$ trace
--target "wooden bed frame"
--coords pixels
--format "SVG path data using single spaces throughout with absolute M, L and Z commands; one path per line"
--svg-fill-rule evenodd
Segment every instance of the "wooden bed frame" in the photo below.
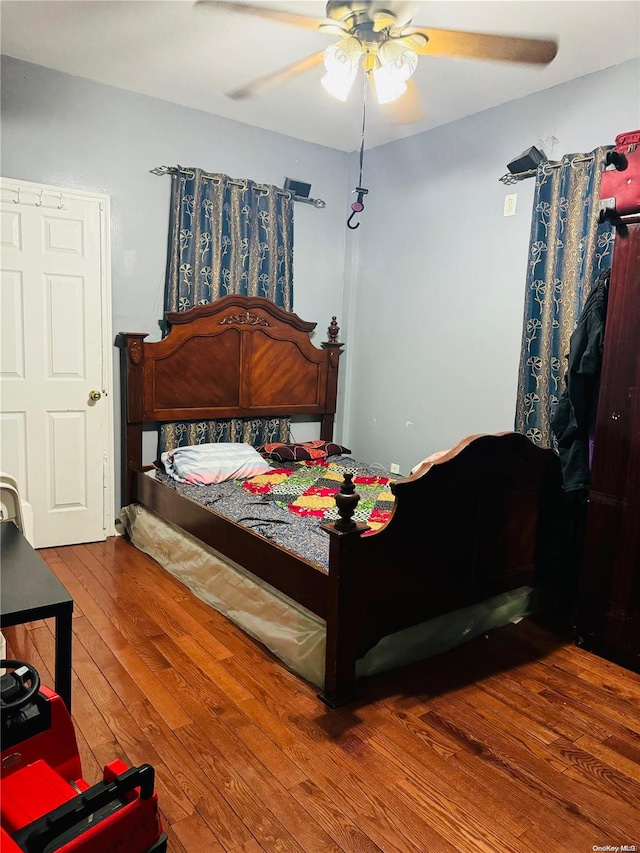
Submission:
M 372 534 L 365 525 L 353 522 L 348 483 L 338 501 L 342 517 L 336 522 L 322 525 L 330 537 L 328 572 L 189 499 L 145 474 L 142 458 L 142 434 L 145 423 L 304 414 L 320 418 L 322 440 L 332 440 L 340 353 L 334 316 L 327 341 L 319 349 L 309 341 L 315 326 L 259 297 L 228 296 L 208 305 L 166 315 L 171 330 L 163 341 L 144 343 L 145 333 L 121 333 L 124 415 L 124 504 L 137 501 L 215 549 L 327 621 L 325 685 L 320 697 L 334 708 L 355 696 L 355 663 L 384 636 L 525 585 L 537 586 L 552 578 L 559 567 L 557 524 L 562 496 L 559 460 L 551 450 L 537 448 L 524 436 L 513 433 L 468 437 L 434 463 L 422 463 L 414 474 L 391 485 L 396 499 L 392 517 L 385 527 Z

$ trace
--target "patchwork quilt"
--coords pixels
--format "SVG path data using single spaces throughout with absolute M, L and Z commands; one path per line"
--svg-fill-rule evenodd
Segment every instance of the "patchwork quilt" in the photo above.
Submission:
M 360 499 L 354 515 L 354 520 L 368 524 L 374 531 L 383 526 L 389 518 L 393 509 L 394 497 L 390 490 L 388 477 L 372 475 L 368 472 L 359 472 L 357 467 L 329 461 L 313 460 L 305 462 L 291 463 L 273 468 L 271 472 L 243 481 L 243 489 L 251 494 L 259 495 L 302 517 L 314 517 L 328 521 L 335 520 L 339 517 L 334 498 L 342 483 L 345 471 L 350 471 L 354 474 L 353 481 Z

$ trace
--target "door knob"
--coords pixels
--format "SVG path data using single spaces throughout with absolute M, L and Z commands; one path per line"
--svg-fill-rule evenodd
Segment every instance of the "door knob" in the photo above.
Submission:
M 94 402 L 100 400 L 101 398 L 101 394 L 99 391 L 93 390 L 89 392 L 89 399 Z

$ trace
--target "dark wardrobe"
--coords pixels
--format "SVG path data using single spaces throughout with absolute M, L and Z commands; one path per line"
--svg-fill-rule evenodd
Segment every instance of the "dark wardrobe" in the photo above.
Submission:
M 614 254 L 611 273 L 593 457 L 576 619 L 576 642 L 583 648 L 636 671 L 640 671 L 640 213 L 617 220 Z

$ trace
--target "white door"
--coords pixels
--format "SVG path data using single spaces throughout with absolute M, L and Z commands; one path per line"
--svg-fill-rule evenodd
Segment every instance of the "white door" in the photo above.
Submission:
M 1 178 L 0 392 L 0 468 L 15 477 L 33 510 L 33 533 L 35 548 L 102 540 L 111 532 L 111 408 L 110 331 L 108 291 L 107 197 Z

